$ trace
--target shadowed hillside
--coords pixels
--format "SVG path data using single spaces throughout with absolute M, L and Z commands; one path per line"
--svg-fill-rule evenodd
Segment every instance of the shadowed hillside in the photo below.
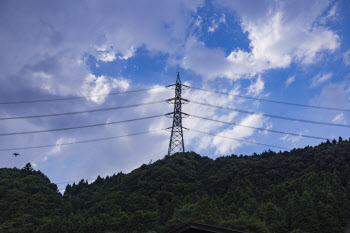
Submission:
M 51 181 L 40 171 L 34 171 L 29 163 L 22 169 L 18 169 L 0 168 L 0 232 L 34 232 L 37 228 L 37 226 L 45 224 L 47 221 L 55 216 L 63 215 L 62 208 L 64 201 L 61 195 L 57 191 L 57 185 L 49 182 Z
M 190 152 L 166 157 L 149 165 L 144 165 L 128 174 L 119 174 L 104 178 L 98 177 L 94 183 L 90 184 L 83 180 L 77 184 L 68 185 L 63 198 L 57 191 L 57 187 L 53 184 L 40 172 L 31 170 L 28 165 L 23 169 L 0 169 L 0 229 L 4 232 L 85 232 L 164 232 L 190 220 L 254 232 L 344 232 L 350 220 L 350 143 L 341 139 L 337 142 L 328 142 L 315 147 L 308 147 L 281 153 L 265 152 L 260 155 L 219 157 L 215 160 Z

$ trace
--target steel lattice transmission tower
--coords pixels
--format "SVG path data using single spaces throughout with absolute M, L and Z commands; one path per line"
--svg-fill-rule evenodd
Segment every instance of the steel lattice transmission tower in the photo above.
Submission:
M 184 148 L 183 131 L 187 129 L 182 126 L 182 118 L 184 117 L 188 117 L 189 115 L 185 113 L 183 113 L 181 109 L 183 103 L 184 104 L 189 103 L 189 100 L 185 99 L 184 100 L 181 96 L 182 90 L 185 90 L 189 88 L 189 86 L 181 84 L 180 76 L 178 72 L 176 83 L 168 86 L 166 87 L 175 89 L 175 97 L 167 100 L 168 103 L 173 104 L 174 104 L 174 111 L 165 115 L 169 117 L 173 118 L 173 122 L 172 126 L 167 129 L 171 129 L 171 133 L 169 146 L 168 153 L 169 156 L 175 153 L 180 152 L 184 152 L 185 150 Z

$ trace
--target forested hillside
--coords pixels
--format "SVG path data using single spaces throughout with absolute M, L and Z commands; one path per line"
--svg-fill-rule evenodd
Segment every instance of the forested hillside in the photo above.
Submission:
M 318 146 L 277 153 L 267 151 L 260 155 L 242 156 L 231 155 L 214 160 L 192 152 L 172 155 L 148 165 L 144 165 L 128 174 L 119 173 L 105 178 L 98 177 L 94 183 L 90 184 L 83 180 L 77 184 L 68 185 L 63 196 L 58 193 L 56 185 L 51 183 L 40 171 L 33 171 L 29 164 L 23 169 L 0 169 L 0 232 L 165 232 L 190 220 L 254 232 L 291 232 L 295 233 L 310 232 L 325 232 L 330 233 L 345 232 L 350 221 L 350 142 L 341 138 L 337 141 L 323 143 Z

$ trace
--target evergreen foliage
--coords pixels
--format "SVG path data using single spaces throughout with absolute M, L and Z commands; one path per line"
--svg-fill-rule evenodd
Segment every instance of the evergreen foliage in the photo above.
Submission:
M 148 165 L 144 165 L 128 174 L 119 173 L 105 178 L 98 177 L 94 183 L 90 184 L 82 179 L 78 184 L 68 185 L 63 196 L 59 193 L 55 184 L 50 183 L 49 179 L 39 171 L 35 171 L 29 163 L 22 169 L 15 169 L 4 168 L 0 169 L 0 232 L 147 232 L 166 232 L 190 220 L 259 233 L 286 233 L 345 232 L 350 221 L 350 142 L 339 137 L 339 141 L 322 143 L 318 146 L 277 153 L 268 150 L 260 155 L 244 156 L 233 155 L 214 159 L 200 156 L 192 152 L 175 154 Z

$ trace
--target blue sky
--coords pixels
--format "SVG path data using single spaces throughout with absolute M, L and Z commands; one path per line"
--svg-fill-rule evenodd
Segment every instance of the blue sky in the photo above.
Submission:
M 305 104 L 350 109 L 350 29 L 350 4 L 346 1 L 240 1 L 220 0 L 214 1 L 90 1 L 59 1 L 55 2 L 39 1 L 0 1 L 0 96 L 1 102 L 9 101 L 105 94 L 114 92 L 168 85 L 174 82 L 178 71 L 183 82 L 196 87 L 261 98 Z M 54 182 L 74 180 L 110 175 L 119 171 L 128 172 L 144 163 L 162 158 L 167 152 L 170 134 L 166 131 L 157 133 L 88 144 L 20 151 L 21 156 L 14 158 L 10 152 L 0 152 L 0 167 L 23 167 L 28 161 L 42 171 Z M 171 126 L 171 119 L 164 118 L 86 129 L 28 135 L 1 137 L 0 148 L 9 148 L 63 143 L 132 133 Z M 1 117 L 56 113 L 117 106 L 165 99 L 174 96 L 172 91 L 153 90 L 146 92 L 114 96 L 87 98 L 81 100 L 15 105 L 2 105 L 0 109 Z M 350 120 L 347 112 L 313 109 L 247 100 L 190 89 L 184 93 L 184 97 L 192 100 L 268 114 L 348 125 Z M 0 130 L 5 133 L 10 132 L 48 129 L 114 121 L 170 112 L 173 107 L 165 103 L 157 105 L 108 112 L 49 118 L 0 121 Z M 268 118 L 260 114 L 248 115 L 191 104 L 184 106 L 184 111 L 191 114 L 263 128 L 330 138 L 350 138 L 347 128 L 316 125 Z M 320 144 L 319 140 L 277 134 L 239 127 L 229 126 L 193 118 L 184 119 L 184 126 L 245 140 L 291 148 L 296 148 Z M 208 136 L 189 131 L 184 134 L 186 151 L 193 151 L 212 158 L 224 155 L 259 153 L 270 148 L 261 146 Z

